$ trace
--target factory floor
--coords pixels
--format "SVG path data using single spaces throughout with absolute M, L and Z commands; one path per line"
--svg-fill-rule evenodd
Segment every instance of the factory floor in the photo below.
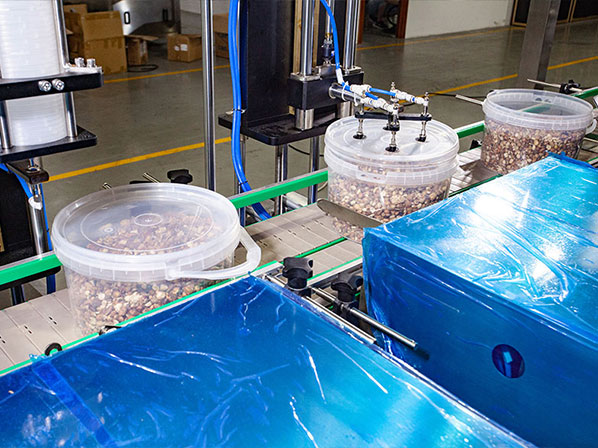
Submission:
M 80 197 L 99 190 L 104 182 L 114 186 L 126 184 L 147 172 L 165 181 L 168 169 L 188 168 L 194 177 L 193 185 L 204 186 L 203 110 L 201 61 L 189 63 L 167 61 L 165 45 L 151 45 L 150 62 L 159 65 L 156 70 L 146 73 L 124 73 L 106 76 L 104 87 L 75 94 L 78 123 L 97 134 L 99 143 L 93 148 L 45 157 L 42 163 L 51 176 L 44 189 L 50 223 L 60 209 Z M 357 64 L 364 69 L 366 83 L 385 89 L 394 80 L 400 89 L 419 95 L 427 91 L 438 93 L 432 98 L 430 111 L 436 119 L 455 127 L 484 119 L 480 106 L 456 100 L 446 94 L 484 95 L 493 89 L 515 86 L 524 32 L 523 28 L 504 27 L 479 31 L 406 40 L 398 40 L 389 36 L 366 34 L 357 51 Z M 558 26 L 552 52 L 547 80 L 558 83 L 572 79 L 587 87 L 598 85 L 598 19 Z M 247 151 L 247 176 L 252 186 L 257 187 L 272 183 L 274 178 L 274 152 L 272 148 L 249 140 Z M 230 153 L 229 130 L 216 126 L 217 147 L 216 179 L 218 191 L 227 196 L 233 194 L 233 173 Z M 215 74 L 215 102 L 217 115 L 231 109 L 232 103 L 228 60 L 217 58 Z M 289 177 L 305 173 L 308 168 L 308 157 L 300 152 L 289 150 Z M 305 142 L 296 146 L 307 150 L 309 144 Z M 469 141 L 462 141 L 462 150 L 469 146 Z

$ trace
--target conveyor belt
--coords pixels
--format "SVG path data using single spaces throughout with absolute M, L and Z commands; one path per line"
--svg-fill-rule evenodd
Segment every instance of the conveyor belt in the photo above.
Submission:
M 308 254 L 314 263 L 314 275 L 318 275 L 335 267 L 356 259 L 361 256 L 361 246 L 355 242 L 344 240 L 333 230 L 331 218 L 327 216 L 314 204 L 249 226 L 247 231 L 262 249 L 262 265 L 275 261 L 281 261 L 286 257 Z M 54 341 L 63 344 L 78 340 L 82 335 L 75 325 L 66 289 L 53 294 L 47 295 L 0 311 L 0 370 L 7 368 L 27 360 L 30 354 L 41 354 L 47 345 Z M 451 194 L 471 186 L 494 176 L 494 173 L 483 168 L 479 162 L 480 149 L 473 149 L 460 155 L 461 166 L 453 178 L 451 189 Z

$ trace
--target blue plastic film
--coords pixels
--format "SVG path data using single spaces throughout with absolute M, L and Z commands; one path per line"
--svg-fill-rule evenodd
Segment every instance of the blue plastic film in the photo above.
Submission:
M 346 332 L 305 302 L 287 292 L 253 277 L 228 285 L 40 361 L 0 378 L 0 446 L 118 447 L 366 447 L 525 446 L 523 441 L 459 402 L 405 365 Z
M 368 231 L 364 243 L 364 263 L 369 310 L 377 319 L 416 340 L 430 355 L 429 361 L 413 355 L 391 340 L 384 339 L 385 347 L 467 403 L 526 439 L 543 446 L 595 446 L 598 439 L 598 304 L 598 171 L 587 165 L 561 157 L 553 156 L 523 169 L 381 227 Z

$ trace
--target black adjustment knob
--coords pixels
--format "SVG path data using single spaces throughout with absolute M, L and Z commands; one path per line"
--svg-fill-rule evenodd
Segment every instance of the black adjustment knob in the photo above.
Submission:
M 172 170 L 167 172 L 167 176 L 171 183 L 188 184 L 192 182 L 193 178 L 188 169 L 178 169 Z
M 283 260 L 283 267 L 282 276 L 287 279 L 287 287 L 292 290 L 299 291 L 305 290 L 307 286 L 307 280 L 313 276 L 313 260 L 305 258 L 288 257 Z
M 346 272 L 340 274 L 331 284 L 331 289 L 337 292 L 338 299 L 344 303 L 349 303 L 356 302 L 355 297 L 363 283 L 363 277 L 359 275 L 352 275 Z
M 581 89 L 581 85 L 573 80 L 569 80 L 567 83 L 563 83 L 560 87 L 559 92 L 565 94 L 570 94 L 575 92 L 579 90 L 576 89 Z

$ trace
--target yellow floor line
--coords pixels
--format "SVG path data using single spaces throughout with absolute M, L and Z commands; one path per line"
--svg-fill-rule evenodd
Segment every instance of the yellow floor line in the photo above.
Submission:
M 516 73 L 500 77 L 472 83 L 447 89 L 441 90 L 430 94 L 431 97 L 436 94 L 440 94 L 449 93 L 469 88 L 492 83 L 506 80 L 515 78 L 519 75 Z M 547 70 L 552 70 L 566 67 L 574 65 L 598 60 L 598 56 L 593 56 L 591 57 L 585 58 L 577 60 L 554 65 L 549 66 Z
M 165 76 L 178 75 L 188 73 L 192 73 L 202 71 L 202 68 L 193 68 L 184 70 L 167 72 L 147 75 L 138 76 L 123 78 L 109 79 L 104 81 L 105 84 L 113 83 L 126 82 L 134 80 L 153 78 Z M 215 71 L 217 69 L 230 68 L 230 65 L 220 65 L 214 67 Z
M 80 175 L 99 171 L 141 161 L 182 152 L 185 151 L 202 148 L 206 145 L 202 142 L 200 143 L 173 148 L 125 159 L 93 166 L 56 175 L 49 178 L 49 182 L 66 179 Z M 230 137 L 218 139 L 214 143 L 219 144 L 229 142 L 231 141 Z
M 165 150 L 134 157 L 98 165 L 78 170 L 68 172 L 50 177 L 49 182 L 69 178 L 80 175 L 137 162 L 167 155 L 204 147 L 204 142 Z M 473 87 L 515 78 L 518 74 L 512 74 L 501 77 L 489 79 L 438 91 L 430 95 L 438 94 L 449 93 Z M 549 66 L 547 70 L 552 70 L 582 63 L 594 61 L 598 60 L 598 56 L 589 57 L 577 60 Z M 230 136 L 216 140 L 215 144 L 230 142 Z
M 356 50 L 358 51 L 362 51 L 385 48 L 398 47 L 416 44 L 451 40 L 461 38 L 478 36 L 491 34 L 509 31 L 512 27 L 507 27 L 494 30 L 490 30 L 479 32 L 466 33 L 447 36 L 443 36 L 434 38 L 414 40 L 406 40 L 401 42 L 377 45 L 373 46 L 357 47 Z

